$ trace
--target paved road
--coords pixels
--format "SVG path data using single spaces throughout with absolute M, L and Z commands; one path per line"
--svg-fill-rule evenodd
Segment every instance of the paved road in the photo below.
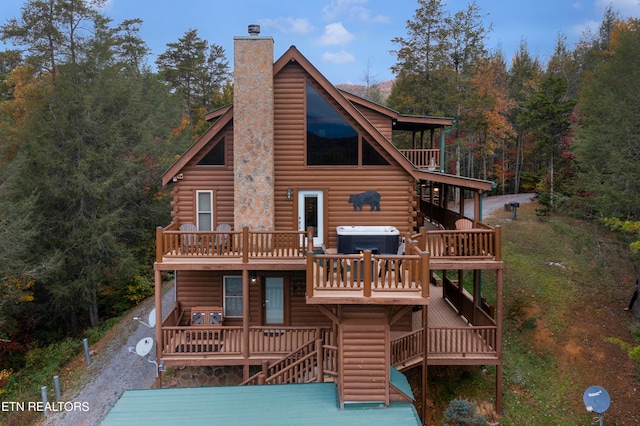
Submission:
M 503 210 L 505 204 L 516 202 L 522 204 L 533 202 L 531 199 L 534 194 L 528 193 L 523 194 L 515 194 L 499 196 L 483 197 L 482 202 L 482 219 L 485 219 L 493 215 L 496 211 Z M 465 202 L 465 216 L 474 219 L 473 201 L 471 200 Z

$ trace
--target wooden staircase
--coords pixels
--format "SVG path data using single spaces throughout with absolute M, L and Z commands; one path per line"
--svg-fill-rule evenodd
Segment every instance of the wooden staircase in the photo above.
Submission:
M 322 339 L 315 339 L 303 345 L 297 349 L 284 356 L 280 359 L 271 363 L 265 362 L 262 366 L 262 370 L 240 384 L 242 385 L 273 384 L 284 384 L 318 382 L 332 381 L 337 374 L 337 347 L 324 344 Z

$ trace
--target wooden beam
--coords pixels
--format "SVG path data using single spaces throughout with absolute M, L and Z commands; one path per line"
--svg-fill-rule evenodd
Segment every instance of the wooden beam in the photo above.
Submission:
M 404 316 L 407 312 L 412 310 L 412 306 L 404 306 L 394 313 L 392 311 L 389 320 L 389 325 L 391 326 Z

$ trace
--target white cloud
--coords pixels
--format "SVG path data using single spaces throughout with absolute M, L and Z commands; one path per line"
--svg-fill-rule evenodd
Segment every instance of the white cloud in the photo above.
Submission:
M 330 21 L 334 20 L 343 15 L 348 14 L 350 10 L 354 4 L 365 4 L 369 0 L 331 0 L 330 4 L 323 8 L 323 18 Z
M 349 52 L 343 50 L 339 52 L 334 53 L 326 52 L 322 55 L 322 61 L 329 62 L 335 64 L 345 64 L 355 62 L 355 56 Z
M 353 40 L 355 36 L 345 29 L 341 22 L 326 25 L 324 31 L 324 32 L 318 41 L 319 45 L 343 45 L 347 44 Z
M 380 15 L 372 16 L 371 11 L 368 9 L 361 7 L 355 7 L 351 9 L 349 16 L 356 18 L 361 21 L 367 23 L 390 23 L 390 18 L 384 15 Z
M 310 33 L 314 28 L 308 19 L 304 18 L 298 18 L 289 17 L 285 18 L 269 19 L 259 20 L 260 24 L 266 28 L 274 28 L 284 34 L 291 34 L 302 35 Z
M 625 18 L 629 16 L 637 16 L 640 12 L 640 2 L 637 0 L 596 0 L 595 4 L 598 9 L 603 10 L 610 5 L 614 11 L 620 12 L 622 18 Z
M 344 16 L 348 18 L 370 23 L 386 23 L 390 22 L 389 16 L 379 15 L 373 16 L 371 10 L 363 6 L 369 1 L 367 0 L 332 0 L 331 3 L 323 8 L 323 19 L 327 21 L 332 21 Z
M 589 20 L 579 24 L 573 25 L 572 29 L 574 33 L 579 36 L 585 35 L 586 36 L 593 35 L 597 34 L 601 23 L 593 20 Z

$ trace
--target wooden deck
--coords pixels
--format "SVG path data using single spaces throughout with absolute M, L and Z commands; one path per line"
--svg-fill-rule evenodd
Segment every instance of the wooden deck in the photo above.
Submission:
M 496 342 L 497 326 L 487 326 L 479 327 L 471 325 L 449 302 L 442 297 L 444 287 L 430 285 L 430 299 L 428 307 L 428 365 L 494 365 L 500 363 Z M 405 370 L 422 363 L 424 350 L 424 334 L 422 328 L 422 309 L 413 313 L 412 325 L 413 331 L 409 333 L 393 333 L 391 341 L 392 365 L 401 370 Z

